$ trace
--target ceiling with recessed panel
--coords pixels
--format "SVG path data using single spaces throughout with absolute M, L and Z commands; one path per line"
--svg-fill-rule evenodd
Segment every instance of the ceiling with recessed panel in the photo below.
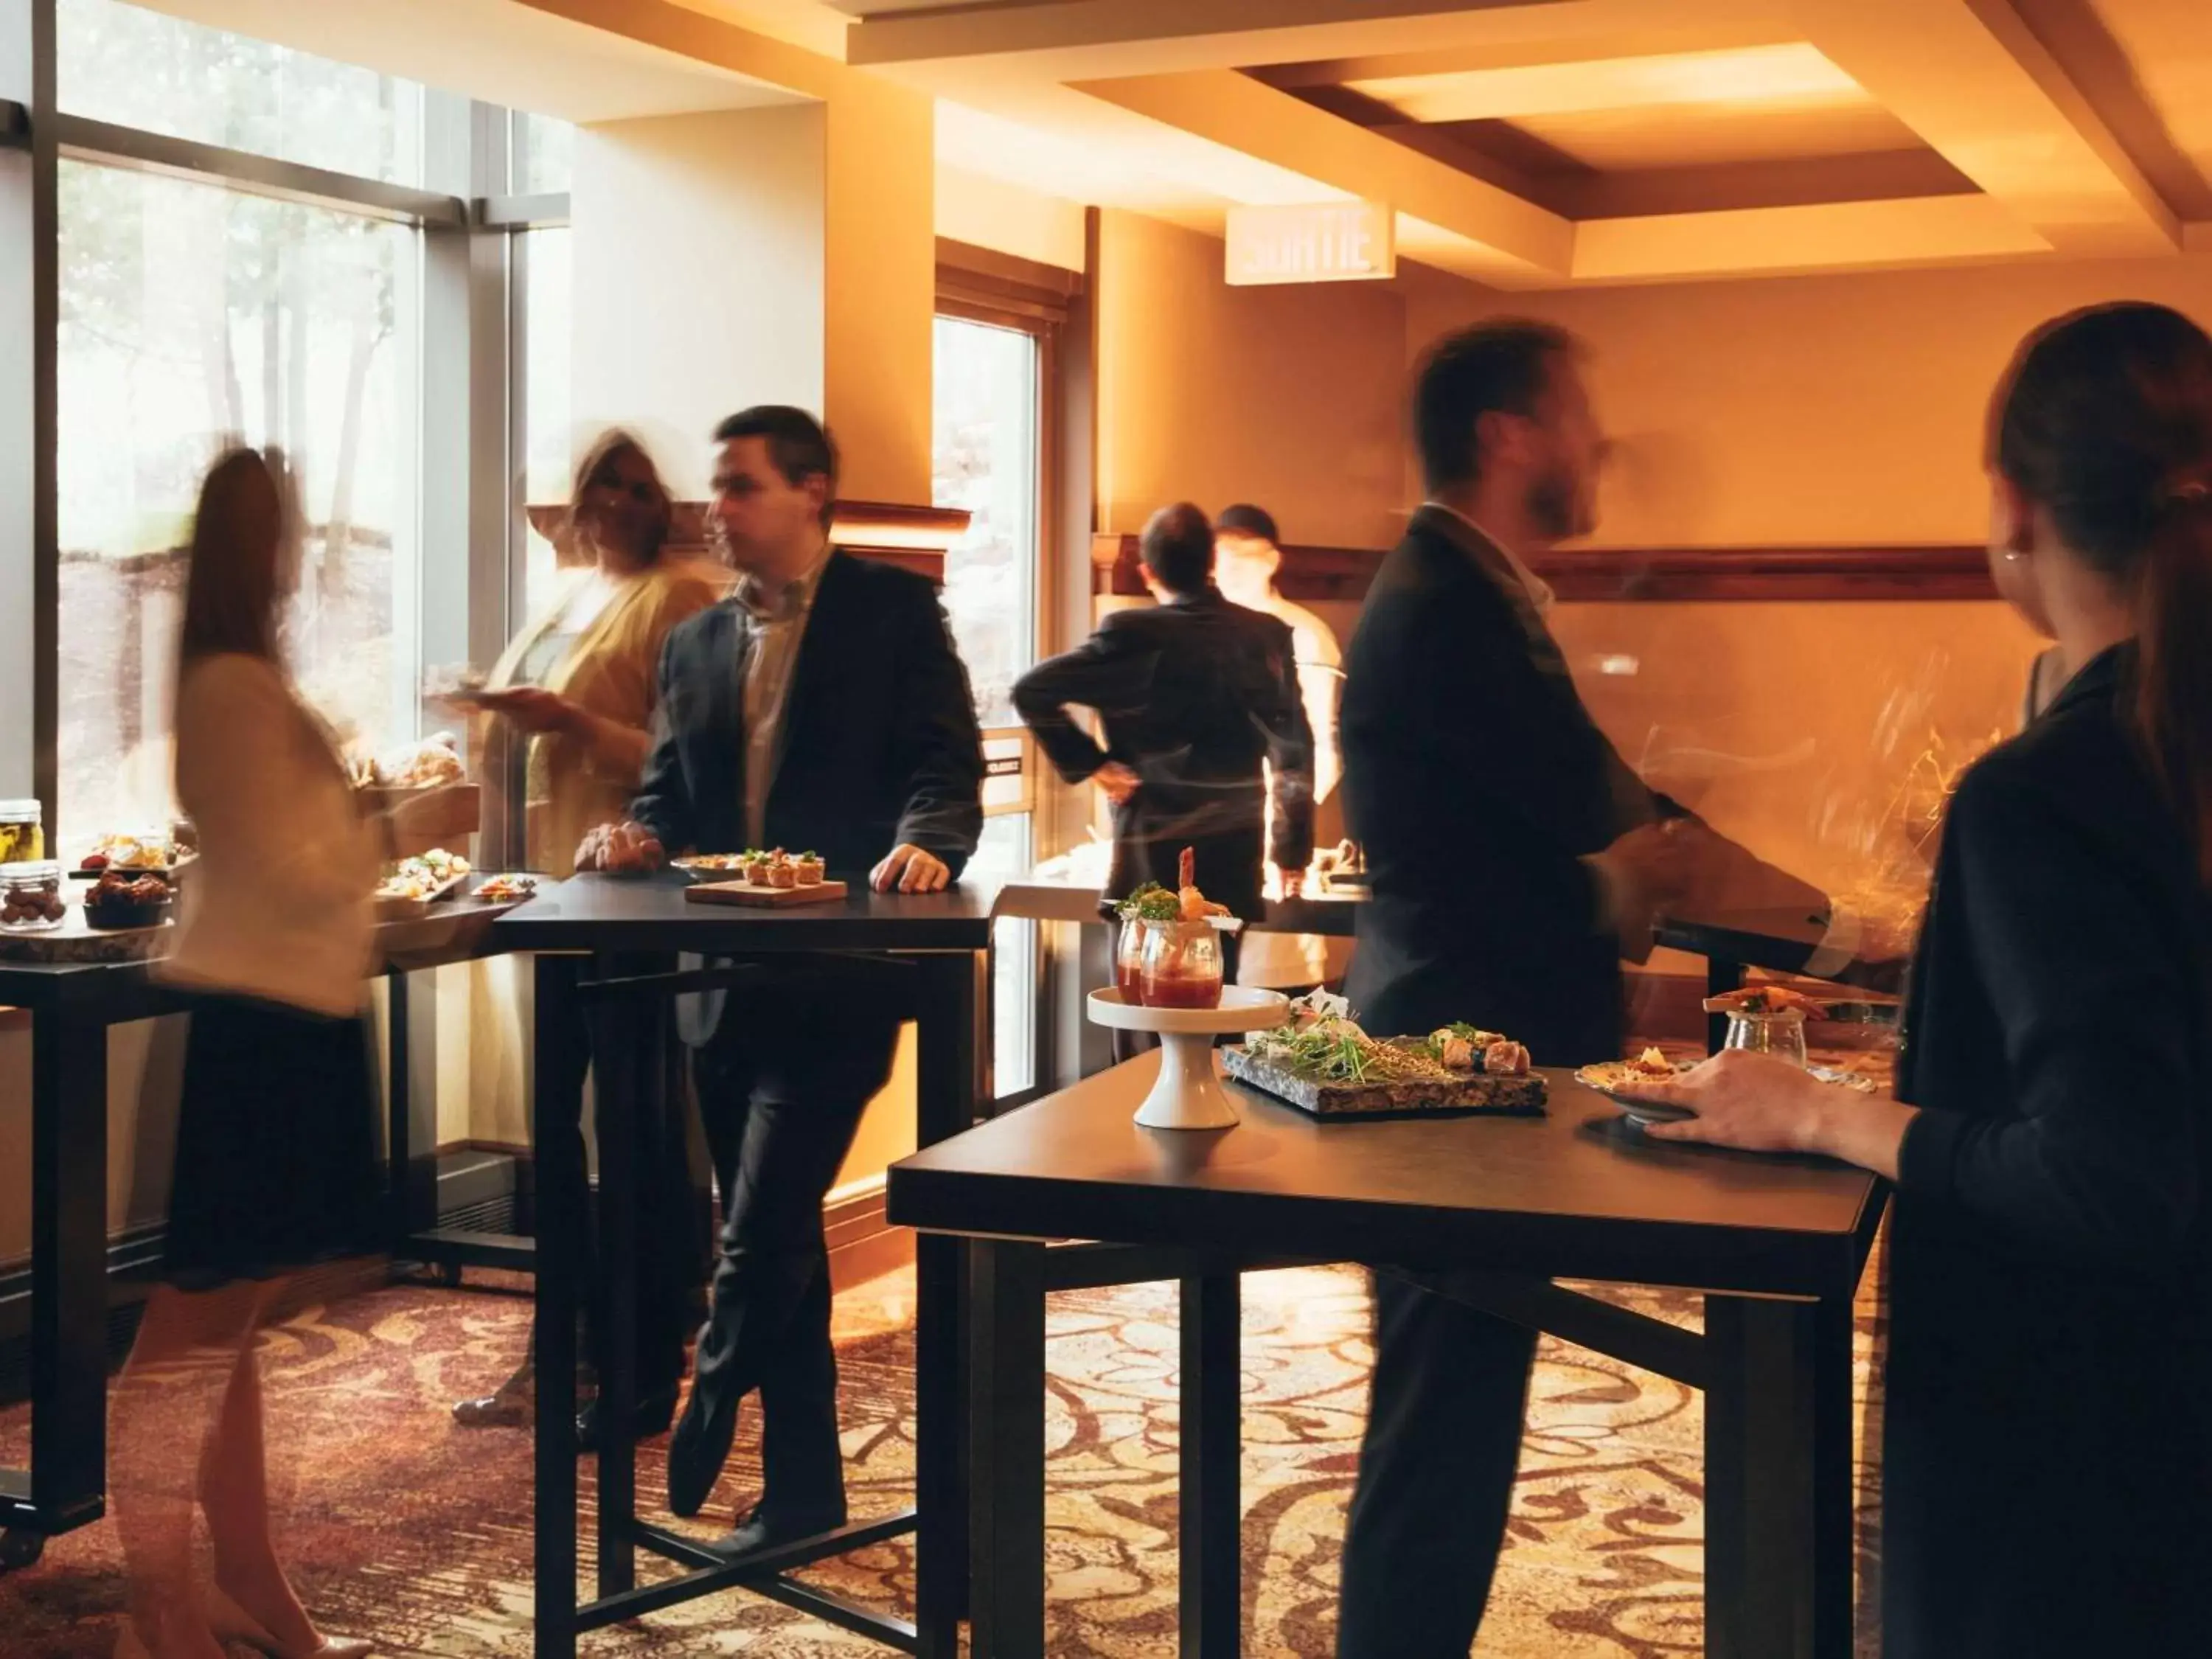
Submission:
M 838 0 L 853 17 L 848 61 L 929 86 L 944 99 L 1158 160 L 1182 142 L 1191 194 L 1203 194 L 1224 153 L 1272 164 L 1318 198 L 1350 194 L 1383 199 L 1398 210 L 1403 252 L 1503 288 L 2035 258 L 2171 255 L 2212 234 L 2212 0 L 1546 0 L 1473 5 L 1360 0 L 1042 0 L 932 6 L 925 0 Z
M 507 101 L 592 118 L 794 94 L 813 97 L 848 70 L 893 78 L 935 97 L 939 161 L 1046 192 L 1218 229 L 1229 207 L 1366 198 L 1394 209 L 1401 255 L 1504 289 L 2074 257 L 2166 258 L 2212 246 L 2212 0 L 361 0 L 311 7 L 280 0 L 149 0 L 152 3 L 362 61 L 422 57 L 418 73 Z M 514 27 L 510 51 L 491 50 L 501 13 Z

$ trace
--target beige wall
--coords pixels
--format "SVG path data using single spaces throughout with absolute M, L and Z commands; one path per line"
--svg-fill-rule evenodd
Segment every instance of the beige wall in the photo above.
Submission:
M 1566 325 L 1590 343 L 1600 412 L 1620 448 L 1596 544 L 1637 546 L 1957 543 L 1979 540 L 1987 517 L 1979 463 L 1982 422 L 1990 391 L 2021 337 L 2039 321 L 2081 305 L 2121 297 L 2161 301 L 2212 322 L 2212 254 L 2152 262 L 2098 262 L 1613 289 L 1504 297 L 1443 282 L 1419 284 L 1409 303 L 1409 340 L 1416 351 L 1446 329 L 1499 311 L 1538 316 Z
M 746 404 L 786 402 L 821 410 L 824 387 L 826 158 L 824 106 L 800 106 L 617 122 L 587 130 L 579 139 L 573 195 L 574 322 L 572 409 L 580 435 L 615 422 L 633 427 L 649 439 L 678 495 L 697 499 L 706 489 L 709 434 L 716 420 Z
M 1082 271 L 1085 256 L 1085 206 L 1080 203 L 1031 191 L 986 176 L 939 164 L 936 177 L 936 229 L 940 236 L 1067 270 Z
M 1212 511 L 1237 500 L 1266 505 L 1291 543 L 1378 548 L 1389 546 L 1399 531 L 1403 477 L 1398 408 L 1405 354 L 1406 300 L 1383 283 L 1229 289 L 1224 282 L 1224 247 L 1218 240 L 1129 212 L 1102 215 L 1097 300 L 1099 340 L 1099 487 L 1103 530 L 1133 532 L 1156 507 L 1187 497 Z
M 2160 300 L 2212 320 L 2212 258 L 2105 263 L 1650 287 L 1494 298 L 1439 281 L 1412 286 L 1408 341 L 1415 354 L 1440 332 L 1488 313 L 1510 311 L 1564 323 L 1590 344 L 1593 389 L 1620 453 L 1606 483 L 1597 546 L 1847 545 L 1978 542 L 1987 522 L 1981 429 L 1990 390 L 2021 336 L 2041 320 L 2080 305 L 2127 296 Z M 1932 792 L 1965 758 L 2016 724 L 2028 661 L 2039 643 L 2004 606 L 1995 603 L 1563 605 L 1552 620 L 1593 710 L 1632 763 L 1761 853 L 1828 888 L 1890 904 L 1917 876 L 1909 827 L 1925 822 Z
M 933 100 L 908 88 L 864 76 L 842 76 L 827 105 L 826 262 L 823 412 L 839 440 L 843 459 L 842 492 L 855 499 L 927 505 L 930 498 L 933 337 L 935 256 Z

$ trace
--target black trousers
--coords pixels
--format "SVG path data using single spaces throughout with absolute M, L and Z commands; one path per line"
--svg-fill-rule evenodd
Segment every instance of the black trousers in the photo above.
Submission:
M 1467 1659 L 1482 1615 L 1510 1510 L 1536 1334 L 1393 1274 L 1377 1272 L 1374 1279 L 1376 1361 L 1368 1418 L 1342 1557 L 1338 1659 Z M 1449 1274 L 1430 1281 L 1448 1291 Z
M 730 996 L 713 1036 L 695 1055 L 696 1085 L 722 1200 L 722 1220 L 708 1315 L 696 1350 L 696 1386 L 726 1399 L 759 1390 L 763 1433 L 763 1510 L 771 1516 L 816 1517 L 842 1510 L 843 1483 L 836 1410 L 837 1371 L 830 1334 L 832 1299 L 822 1209 L 867 1103 L 890 1077 L 902 1011 L 896 1000 L 828 969 Z

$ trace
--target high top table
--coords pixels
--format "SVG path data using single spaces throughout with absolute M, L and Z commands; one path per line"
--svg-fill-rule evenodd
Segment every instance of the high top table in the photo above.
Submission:
M 1237 1278 L 1243 1268 L 1298 1261 L 1356 1261 L 1418 1275 L 1454 1297 L 1705 1390 L 1707 1652 L 1717 1659 L 1846 1659 L 1851 1645 L 1851 1303 L 1887 1194 L 1874 1176 L 1822 1159 L 1759 1156 L 1648 1140 L 1606 1100 L 1553 1072 L 1545 1116 L 1325 1122 L 1234 1083 L 1242 1124 L 1209 1132 L 1144 1130 L 1131 1121 L 1158 1063 L 1150 1054 L 913 1155 L 890 1170 L 888 1212 L 893 1222 L 972 1240 L 974 1649 L 977 1659 L 1044 1659 L 1045 1639 L 1044 1292 L 1077 1280 L 1055 1260 L 1068 1251 L 1126 1249 L 1182 1282 L 1182 1653 L 1214 1659 L 1237 1652 L 1239 1636 Z M 1555 1285 L 1555 1278 L 1688 1287 L 1705 1292 L 1705 1330 L 1698 1335 Z
M 495 926 L 499 949 L 537 952 L 533 1139 L 541 1165 L 536 1249 L 535 1650 L 541 1659 L 572 1659 L 579 1634 L 732 1588 L 763 1595 L 904 1651 L 952 1659 L 964 1595 L 966 1544 L 960 1333 L 967 1268 L 964 1242 L 945 1235 L 917 1245 L 916 1385 L 918 1417 L 916 1510 L 728 1562 L 684 1535 L 638 1520 L 635 1510 L 634 1377 L 629 1296 L 635 1244 L 635 1150 L 628 1135 L 642 1091 L 664 1086 L 661 1034 L 674 994 L 734 983 L 824 957 L 901 976 L 917 1030 L 917 1144 L 927 1146 L 970 1127 L 987 1093 L 984 1030 L 994 887 L 969 882 L 932 896 L 873 895 L 856 882 L 845 901 L 774 908 L 739 908 L 689 902 L 678 872 L 638 878 L 589 873 L 544 889 Z M 541 1085 L 559 1069 L 550 1047 L 562 1024 L 589 1017 L 601 1038 L 595 1072 L 603 1269 L 611 1303 L 600 1378 L 597 1599 L 576 1603 L 575 1330 L 585 1172 L 573 1164 L 574 1143 L 550 1115 L 574 1109 Z M 916 1530 L 916 1621 L 909 1626 L 784 1575 L 811 1562 Z M 635 1567 L 640 1547 L 691 1569 L 676 1578 L 640 1588 Z M 635 957 L 726 958 L 733 967 L 637 971 Z M 836 1009 L 823 1009 L 820 1039 L 836 1042 Z

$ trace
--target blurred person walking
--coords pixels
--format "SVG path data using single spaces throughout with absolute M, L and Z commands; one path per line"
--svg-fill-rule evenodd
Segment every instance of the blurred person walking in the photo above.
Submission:
M 257 1331 L 299 1268 L 380 1249 L 381 1182 L 376 1152 L 372 1057 L 361 1007 L 373 950 L 372 895 L 382 857 L 422 850 L 448 828 L 452 801 L 436 791 L 389 817 L 364 817 L 331 737 L 296 693 L 281 656 L 278 617 L 300 580 L 298 525 L 280 461 L 239 448 L 216 461 L 200 491 L 186 575 L 175 717 L 176 798 L 198 829 L 200 855 L 182 890 L 177 943 L 161 975 L 191 993 L 164 1262 L 112 1403 L 112 1498 L 126 1563 L 131 1616 L 117 1652 L 159 1659 L 219 1659 L 230 1642 L 283 1659 L 360 1659 L 371 1644 L 322 1636 L 283 1568 L 269 1511 L 263 1407 L 254 1347 Z M 204 1514 L 214 1547 L 214 1583 L 204 1592 L 191 1572 L 194 1508 Z
M 503 740 L 521 739 L 527 866 L 564 878 L 574 870 L 574 851 L 590 830 L 625 818 L 651 746 L 662 648 L 677 624 L 717 603 L 720 592 L 699 568 L 669 558 L 673 501 L 644 445 L 626 430 L 610 429 L 592 445 L 576 467 L 568 525 L 580 560 L 565 574 L 555 600 L 512 641 L 482 690 L 461 700 L 495 719 L 489 767 L 496 778 L 513 775 L 501 753 Z M 655 1092 L 665 1113 L 640 1130 L 641 1179 L 647 1183 L 636 1263 L 637 1433 L 657 1434 L 670 1426 L 683 1373 L 686 1335 L 703 1315 L 710 1226 L 705 1183 L 692 1174 L 680 1054 L 672 1044 L 670 1088 Z M 528 1358 L 492 1395 L 457 1402 L 452 1414 L 462 1427 L 525 1427 L 532 1419 L 535 1334 Z M 564 1076 L 538 1082 L 571 1103 L 562 1132 L 581 1140 L 581 1091 L 592 1060 L 587 1024 L 567 1029 Z M 596 1445 L 597 1409 L 592 1379 L 586 1378 L 577 1428 L 580 1451 Z M 606 1287 L 595 1285 L 588 1304 L 603 1310 Z
M 1363 908 L 1346 994 L 1370 1030 L 1422 1033 L 1463 1019 L 1524 1042 L 1540 1065 L 1569 1066 L 1618 1057 L 1625 1037 L 1621 956 L 1648 957 L 1653 917 L 1684 885 L 1687 836 L 1675 833 L 1682 811 L 1638 780 L 1585 708 L 1544 617 L 1553 597 L 1526 559 L 1593 526 L 1602 440 L 1572 337 L 1542 323 L 1503 320 L 1446 337 L 1427 355 L 1414 386 L 1413 420 L 1429 497 L 1375 577 L 1349 652 L 1343 717 L 1347 817 L 1365 854 L 1374 896 Z M 1449 1298 L 1451 1279 L 1376 1273 L 1373 1391 L 1343 1553 L 1340 1659 L 1465 1659 L 1484 1611 L 1513 1488 L 1534 1333 Z

